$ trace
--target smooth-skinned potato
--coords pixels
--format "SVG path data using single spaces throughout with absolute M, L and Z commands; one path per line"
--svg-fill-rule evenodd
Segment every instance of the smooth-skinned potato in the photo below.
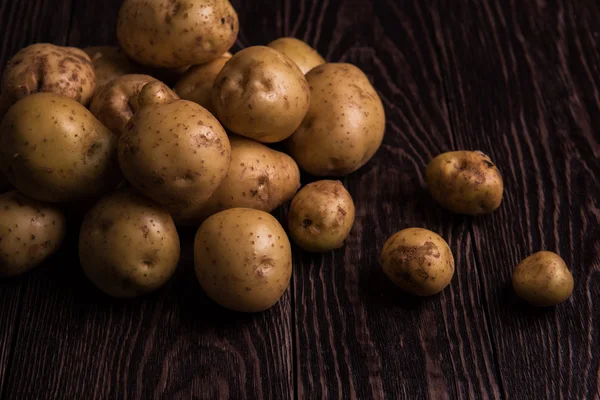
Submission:
M 518 264 L 513 273 L 512 281 L 514 289 L 517 295 L 532 305 L 540 307 L 554 306 L 563 302 L 571 296 L 574 286 L 573 276 L 562 258 L 555 253 L 547 251 L 540 251 L 526 258 Z
M 96 76 L 96 92 L 98 92 L 103 86 L 111 81 L 124 75 L 137 74 L 142 74 L 142 67 L 128 58 L 126 54 L 119 47 L 113 46 L 95 46 L 82 49 L 91 58 Z
M 22 274 L 34 268 L 59 249 L 65 236 L 65 219 L 61 211 L 54 206 L 31 199 L 16 191 L 0 194 L 0 277 L 10 277 Z
M 495 210 L 500 206 L 503 195 L 503 180 L 497 168 L 487 155 L 478 151 L 457 151 L 440 154 L 427 165 L 425 176 L 429 191 L 434 199 L 445 208 L 456 213 L 472 215 L 477 215 L 489 213 Z
M 270 42 L 267 46 L 285 55 L 293 61 L 299 68 L 303 74 L 305 74 L 315 67 L 323 64 L 326 62 L 319 53 L 305 42 L 292 37 L 283 37 Z
M 289 286 L 292 270 L 292 260 L 290 243 L 284 230 L 276 219 L 271 215 L 262 211 L 242 208 L 236 208 L 223 211 L 208 218 L 199 228 L 196 235 L 194 249 L 195 271 L 202 288 L 209 297 L 222 306 L 233 310 L 245 312 L 258 312 L 266 310 L 276 304 Z
M 381 100 L 364 73 L 352 64 L 328 63 L 312 69 L 306 76 L 311 89 L 311 100 L 308 112 L 301 125 L 287 141 L 289 152 L 303 170 L 317 176 L 344 176 L 357 170 L 370 160 L 381 144 L 385 129 L 385 113 Z
M 448 286 L 454 274 L 455 268 L 453 255 L 446 241 L 436 233 L 422 228 L 409 228 L 400 231 L 390 237 L 386 242 L 381 252 L 380 261 L 384 273 L 391 281 L 404 290 L 418 296 L 430 296 L 438 293 Z
M 68 202 L 98 196 L 115 187 L 122 180 L 117 161 L 117 138 L 81 104 L 69 98 L 50 93 L 37 93 L 24 98 L 11 107 L 0 125 L 0 168 L 5 174 L 10 183 L 21 192 L 37 200 L 51 202 Z
M 176 68 L 205 63 L 229 50 L 235 42 L 239 28 L 238 16 L 228 0 L 190 0 L 186 1 L 176 0 L 125 0 L 120 8 L 117 24 L 117 37 L 124 51 L 134 60 L 142 64 L 155 67 Z
M 303 74 L 293 61 L 273 49 L 263 46 L 253 46 L 236 53 L 224 66 L 214 82 L 212 93 L 212 101 L 217 116 L 227 128 L 236 133 L 264 143 L 271 143 L 281 141 L 287 138 L 298 128 L 308 109 L 310 102 L 310 90 Z
M 8 104 L 14 104 L 19 100 L 34 93 L 43 92 L 49 92 L 68 97 L 81 103 L 87 105 L 91 99 L 96 86 L 95 72 L 90 58 L 85 52 L 78 48 L 58 46 L 46 43 L 40 43 L 31 45 L 21 50 L 7 63 L 2 76 L 1 91 L 3 96 Z
M 136 297 L 153 291 L 163 286 L 173 274 L 179 261 L 180 253 L 180 244 L 179 237 L 172 219 L 165 209 L 131 189 L 124 189 L 110 194 L 101 199 L 86 215 L 81 228 L 79 242 L 79 257 L 84 272 L 93 284 L 108 295 L 119 298 Z
M 175 92 L 183 99 L 195 102 L 204 107 L 212 113 L 216 114 L 212 102 L 212 89 L 215 79 L 225 64 L 232 57 L 222 56 L 203 64 L 194 66 L 188 70 L 174 87 Z

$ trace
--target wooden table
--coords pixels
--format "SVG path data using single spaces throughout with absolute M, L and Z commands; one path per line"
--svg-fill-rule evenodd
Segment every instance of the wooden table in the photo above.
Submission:
M 600 397 L 600 6 L 595 0 L 536 1 L 498 0 L 242 0 L 234 1 L 242 28 L 236 48 L 265 43 L 285 34 L 303 38 L 330 60 L 355 63 L 370 76 L 385 105 L 388 119 L 386 138 L 376 157 L 361 170 L 343 179 L 357 205 L 356 225 L 344 248 L 324 255 L 310 255 L 295 248 L 293 282 L 279 305 L 259 315 L 242 315 L 220 309 L 203 295 L 191 269 L 192 231 L 182 233 L 184 258 L 174 279 L 156 294 L 130 301 L 116 301 L 103 296 L 86 281 L 76 259 L 76 228 L 62 251 L 42 267 L 19 278 L 0 281 L 0 391 L 2 399 L 36 399 L 343 398 L 434 398 L 591 399 Z M 116 43 L 114 28 L 120 0 L 0 0 L 0 18 L 3 29 L 0 59 L 4 64 L 19 48 L 40 41 L 81 46 Z M 502 207 L 492 215 L 476 218 L 453 215 L 434 204 L 424 188 L 423 168 L 433 156 L 452 149 L 479 149 L 491 154 L 503 174 L 506 190 Z M 408 226 L 428 227 L 449 240 L 458 268 L 450 287 L 433 298 L 419 299 L 403 294 L 384 278 L 378 265 L 378 253 L 387 236 Z M 543 248 L 558 252 L 572 269 L 575 280 L 573 298 L 556 308 L 532 309 L 516 299 L 510 285 L 511 270 L 524 257 Z

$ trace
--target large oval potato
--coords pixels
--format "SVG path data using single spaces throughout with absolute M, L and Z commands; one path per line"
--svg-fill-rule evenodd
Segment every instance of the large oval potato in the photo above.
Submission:
M 85 52 L 78 48 L 58 46 L 46 43 L 40 43 L 31 45 L 21 50 L 7 63 L 2 76 L 1 92 L 9 104 L 13 104 L 19 100 L 34 93 L 43 92 L 49 92 L 68 97 L 81 103 L 87 105 L 91 99 L 96 86 L 95 72 L 90 58 Z
M 84 273 L 100 290 L 114 297 L 134 297 L 154 291 L 164 285 L 174 273 L 180 258 L 180 240 L 174 224 L 168 212 L 156 203 L 140 195 L 132 189 L 126 189 L 109 194 L 100 200 L 86 215 L 81 228 L 79 242 L 79 256 Z
M 41 201 L 54 202 L 65 202 L 98 196 L 117 185 L 122 180 L 117 161 L 117 138 L 81 104 L 69 98 L 50 93 L 37 93 L 22 99 L 10 108 L 0 126 L 0 167 L 12 185 L 28 196 Z
M 125 0 L 120 9 L 117 24 L 117 37 L 124 51 L 135 61 L 148 66 L 174 68 L 204 63 L 219 56 L 231 48 L 235 42 L 239 28 L 238 16 L 228 0 L 190 0 L 186 1 L 176 0 Z
M 218 213 L 207 219 L 199 228 L 196 235 L 194 249 L 195 271 L 201 286 L 207 295 L 220 305 L 233 310 L 245 312 L 257 312 L 266 310 L 276 304 L 289 286 L 292 270 L 292 260 L 290 243 L 284 230 L 274 217 L 262 211 L 242 208 L 235 208 Z
M 65 236 L 65 219 L 61 211 L 56 207 L 33 200 L 16 191 L 0 194 L 0 277 L 11 277 L 27 272 L 35 267 L 59 249 Z
M 253 46 L 236 53 L 225 65 L 214 81 L 212 93 L 212 102 L 219 120 L 231 131 L 264 143 L 271 143 L 281 141 L 288 137 L 298 128 L 308 109 L 310 102 L 310 90 L 303 74 L 291 60 L 279 52 L 264 46 Z
M 292 37 L 283 37 L 270 42 L 267 46 L 285 55 L 293 61 L 299 68 L 304 75 L 312 69 L 326 62 L 319 53 L 305 42 Z
M 317 176 L 343 176 L 355 171 L 368 162 L 378 149 L 382 141 L 385 128 L 385 113 L 381 100 L 364 73 L 352 64 L 329 63 L 314 68 L 306 76 L 311 89 L 311 99 L 309 111 L 298 129 L 290 138 L 287 143 L 290 154 L 303 170 Z
M 174 88 L 175 92 L 183 99 L 195 102 L 209 110 L 211 113 L 216 114 L 212 102 L 212 89 L 215 79 L 231 56 L 221 56 L 207 63 L 195 66 L 189 69 L 181 78 Z
M 96 76 L 96 92 L 98 92 L 103 86 L 111 81 L 124 75 L 134 74 L 138 74 L 142 73 L 142 67 L 137 64 L 128 58 L 126 54 L 119 47 L 113 46 L 97 46 L 84 48 L 83 51 L 91 58 Z

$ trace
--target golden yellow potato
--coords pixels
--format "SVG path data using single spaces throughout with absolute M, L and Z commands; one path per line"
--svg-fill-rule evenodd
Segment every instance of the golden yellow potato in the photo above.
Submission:
M 59 46 L 45 43 L 31 45 L 21 50 L 7 63 L 2 76 L 1 91 L 8 104 L 14 104 L 19 100 L 34 93 L 43 92 L 49 92 L 68 97 L 85 105 L 90 101 L 96 86 L 96 79 L 94 69 L 90 57 L 80 49 L 76 48 Z
M 86 214 L 81 228 L 79 240 L 79 256 L 84 273 L 94 285 L 110 296 L 124 298 L 139 296 L 156 290 L 164 285 L 174 273 L 180 258 L 180 240 L 174 224 L 168 212 L 156 203 L 140 195 L 132 189 L 126 189 L 109 194 L 102 199 Z
M 231 131 L 264 143 L 271 143 L 281 141 L 288 137 L 298 128 L 308 109 L 310 102 L 310 90 L 303 74 L 291 60 L 279 52 L 264 46 L 253 46 L 245 49 L 235 54 L 225 65 L 214 81 L 212 93 L 212 100 L 218 119 Z
M 194 249 L 195 271 L 202 288 L 209 297 L 222 306 L 233 310 L 245 312 L 257 312 L 266 310 L 276 304 L 289 286 L 292 270 L 292 260 L 290 243 L 284 230 L 274 217 L 262 211 L 242 208 L 235 208 L 220 212 L 207 219 L 199 228 L 196 235 Z
M 94 46 L 82 49 L 91 59 L 95 71 L 96 79 L 96 92 L 98 92 L 103 86 L 111 81 L 124 75 L 135 74 L 142 74 L 142 67 L 129 59 L 122 49 L 115 46 Z
M 212 88 L 215 79 L 225 64 L 231 57 L 222 56 L 207 63 L 195 66 L 189 69 L 181 78 L 174 88 L 175 92 L 183 99 L 195 102 L 204 107 L 212 113 L 215 114 L 214 108 L 212 104 Z
M 311 89 L 311 101 L 309 110 L 301 125 L 287 142 L 289 152 L 303 170 L 317 176 L 343 176 L 355 171 L 368 162 L 379 148 L 383 138 L 385 127 L 385 113 L 381 100 L 364 73 L 352 64 L 328 63 L 312 69 L 306 76 Z
M 238 16 L 228 0 L 190 0 L 186 1 L 174 0 L 125 0 L 120 9 L 117 24 L 117 37 L 124 51 L 134 60 L 145 65 L 157 67 L 175 68 L 204 63 L 219 56 L 231 48 L 235 42 L 239 28 Z
M 282 37 L 271 42 L 267 46 L 285 55 L 295 62 L 304 75 L 305 74 L 315 67 L 324 64 L 326 62 L 319 53 L 305 42 L 292 37 Z
M 117 159 L 117 138 L 103 125 L 81 104 L 69 98 L 50 93 L 37 93 L 24 98 L 11 107 L 0 125 L 0 167 L 11 184 L 24 194 L 37 200 L 51 202 L 68 202 L 98 196 L 115 187 L 121 180 Z
M 65 236 L 65 219 L 61 211 L 56 207 L 33 200 L 16 191 L 0 194 L 0 277 L 10 277 L 22 274 L 34 268 L 59 249 Z
M 563 302 L 571 296 L 574 286 L 573 277 L 566 264 L 562 258 L 555 253 L 547 251 L 540 251 L 524 259 L 514 270 L 512 279 L 513 287 L 517 295 L 531 304 L 535 306 L 544 307 L 553 306 Z
M 390 237 L 383 247 L 380 258 L 383 271 L 393 283 L 408 292 L 420 296 L 429 296 L 438 293 L 448 286 L 454 274 L 455 267 L 452 253 L 446 241 L 436 233 L 423 228 L 409 228 L 400 231 Z
M 297 195 L 293 198 L 288 215 L 288 228 L 293 241 L 305 250 L 313 252 L 326 252 L 341 247 L 350 232 L 354 222 L 355 214 L 355 207 L 351 196 L 340 181 L 323 180 L 309 184 L 300 190 Z
M 429 191 L 437 202 L 445 208 L 456 213 L 474 215 L 489 213 L 495 210 L 500 206 L 503 195 L 503 180 L 497 168 L 487 155 L 478 151 L 457 151 L 444 153 L 434 158 L 427 166 L 425 176 Z

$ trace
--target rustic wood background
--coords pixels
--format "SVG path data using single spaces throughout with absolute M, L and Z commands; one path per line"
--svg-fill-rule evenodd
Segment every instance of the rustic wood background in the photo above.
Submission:
M 83 277 L 76 256 L 76 231 L 71 231 L 69 244 L 44 266 L 24 276 L 0 282 L 0 398 L 23 399 L 355 398 L 422 398 L 591 399 L 600 397 L 600 75 L 600 5 L 594 0 L 535 1 L 503 0 L 236 0 L 242 29 L 236 47 L 262 44 L 284 35 L 296 36 L 316 47 L 329 60 L 355 63 L 367 73 L 382 97 L 388 118 L 386 139 L 377 155 L 367 166 L 343 180 L 357 203 L 357 223 L 345 247 L 324 256 L 295 251 L 293 284 L 278 306 L 260 315 L 243 315 L 219 309 L 202 294 L 191 266 L 192 231 L 183 234 L 184 256 L 176 277 L 156 294 L 132 301 L 114 301 L 100 294 Z M 20 48 L 39 41 L 78 46 L 116 44 L 114 27 L 120 0 L 0 0 L 1 41 L 0 60 L 3 64 Z M 479 149 L 491 154 L 504 176 L 506 189 L 503 205 L 495 214 L 477 219 L 453 215 L 435 205 L 424 190 L 423 167 L 436 154 L 453 149 Z M 379 250 L 389 235 L 408 226 L 428 227 L 449 240 L 458 268 L 450 287 L 438 296 L 421 300 L 401 293 L 383 277 L 377 262 Z M 571 299 L 557 308 L 532 309 L 515 299 L 509 284 L 512 268 L 524 257 L 543 248 L 558 252 L 572 269 L 576 287 Z

